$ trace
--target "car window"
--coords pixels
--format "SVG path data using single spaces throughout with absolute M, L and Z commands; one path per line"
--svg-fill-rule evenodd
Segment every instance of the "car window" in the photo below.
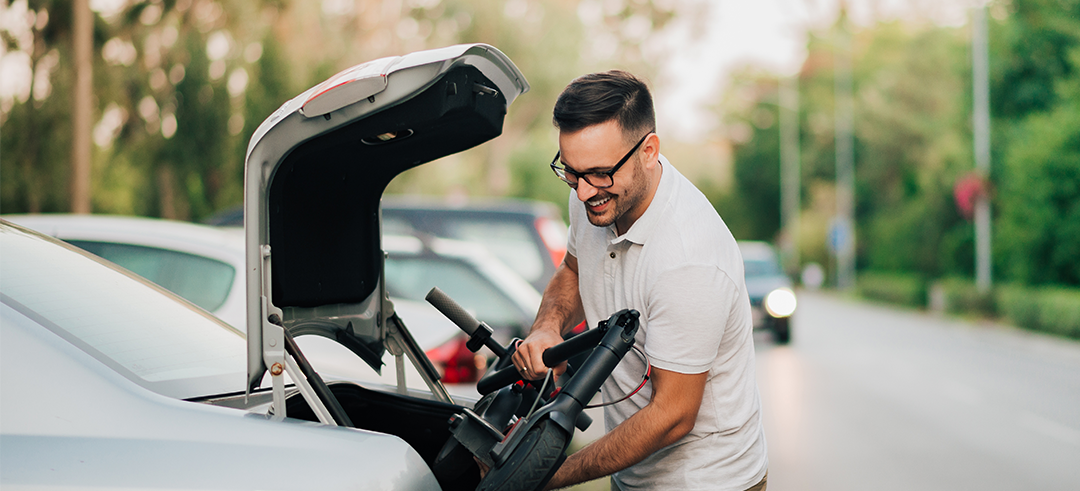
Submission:
M 481 243 L 499 259 L 529 282 L 537 281 L 544 273 L 543 259 L 550 260 L 550 255 L 545 251 L 541 250 L 528 227 L 522 223 L 485 220 L 454 219 L 447 221 L 444 225 L 450 238 Z
M 745 277 L 766 276 L 772 276 L 781 274 L 778 264 L 774 261 L 760 260 L 744 260 Z
M 80 240 L 68 240 L 72 244 L 117 264 L 175 293 L 208 311 L 214 311 L 221 307 L 226 300 L 237 272 L 231 265 L 211 258 L 165 249 L 127 244 Z
M 389 235 L 410 236 L 416 234 L 416 232 L 412 225 L 405 219 L 398 217 L 390 217 L 384 216 L 381 223 L 383 236 Z
M 0 289 L 5 303 L 138 384 L 167 396 L 182 398 L 243 391 L 246 366 L 246 344 L 242 334 L 227 325 L 164 294 L 152 285 L 55 243 L 5 227 L 0 230 L 3 249 L 0 259 Z
M 466 263 L 453 259 L 433 257 L 404 257 L 391 255 L 386 261 L 385 269 L 387 286 L 389 295 L 422 302 L 431 288 L 437 286 L 473 314 L 476 318 L 493 326 L 520 326 L 523 322 L 522 315 L 510 299 L 503 294 L 497 287 Z

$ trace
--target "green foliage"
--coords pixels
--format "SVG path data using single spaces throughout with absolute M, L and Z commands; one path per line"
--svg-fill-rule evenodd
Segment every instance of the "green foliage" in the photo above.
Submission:
M 926 282 L 919 275 L 890 272 L 872 271 L 864 271 L 859 274 L 856 282 L 858 294 L 862 297 L 902 305 L 914 307 L 922 307 L 926 305 L 927 295 Z
M 998 117 L 1020 119 L 1029 114 L 1053 109 L 1059 96 L 1052 89 L 1058 80 L 1076 76 L 1079 65 L 1068 53 L 1080 44 L 1080 0 L 1012 0 L 1005 5 L 1010 11 L 1010 19 L 991 30 L 992 64 L 992 112 Z
M 1080 285 L 1080 162 L 1080 72 L 1072 77 L 1059 82 L 1057 93 L 1061 103 L 1051 111 L 1031 115 L 1018 125 L 1012 145 L 1003 162 L 998 199 L 999 214 L 995 245 L 1001 253 L 998 257 L 999 268 L 1008 279 L 1028 284 L 1051 284 Z M 1076 49 L 1073 56 L 1080 62 L 1080 49 Z
M 952 193 L 955 181 L 973 171 L 970 30 L 893 22 L 854 32 L 852 44 L 855 121 L 857 260 L 858 268 L 915 274 L 928 278 L 952 276 L 971 278 L 974 273 L 974 226 L 958 214 Z M 996 20 L 990 22 L 994 139 L 991 196 L 993 200 L 995 275 L 1007 280 L 1033 284 L 1080 285 L 1080 134 L 1080 2 L 1073 0 L 1017 0 L 992 6 Z M 762 115 L 776 115 L 776 77 L 747 69 L 735 82 L 723 107 L 728 128 L 744 129 L 749 138 L 734 145 L 735 186 L 716 202 L 739 213 L 725 215 L 731 228 L 749 237 L 769 239 L 778 235 L 779 133 Z M 834 90 L 833 71 L 839 26 L 810 36 L 807 58 L 799 74 L 800 126 L 804 226 L 826 227 L 835 212 L 833 200 L 819 200 L 806 184 L 835 180 Z M 800 241 L 805 261 L 816 245 Z
M 376 0 L 313 3 L 290 0 L 148 1 L 102 4 L 117 11 L 95 13 L 94 64 L 96 144 L 92 165 L 93 211 L 198 220 L 242 200 L 244 159 L 249 139 L 261 122 L 285 101 L 348 66 L 378 58 L 461 43 L 482 42 L 501 48 L 527 76 L 532 88 L 510 108 L 502 138 L 402 177 L 390 187 L 429 194 L 466 193 L 480 195 L 518 194 L 565 203 L 565 193 L 556 179 L 542 180 L 548 156 L 556 147 L 549 115 L 556 96 L 571 79 L 586 72 L 619 66 L 650 78 L 656 73 L 648 52 L 650 38 L 679 14 L 672 2 L 615 0 L 592 9 L 587 23 L 575 2 L 506 2 L 499 0 L 453 0 L 387 3 Z M 52 94 L 5 100 L 0 122 L 0 213 L 67 211 L 68 207 L 71 104 L 70 2 L 31 0 L 27 13 L 0 27 L 0 38 L 9 52 L 22 51 L 38 77 L 51 81 Z
M 1080 289 L 1053 287 L 1031 288 L 1013 284 L 999 287 L 996 293 L 997 308 L 1005 317 L 1017 325 L 1029 329 L 1080 339 Z
M 950 277 L 936 282 L 935 286 L 940 289 L 944 296 L 945 308 L 947 312 L 962 314 L 974 314 L 982 316 L 991 316 L 995 314 L 995 304 L 993 292 L 981 293 L 974 282 L 966 278 Z

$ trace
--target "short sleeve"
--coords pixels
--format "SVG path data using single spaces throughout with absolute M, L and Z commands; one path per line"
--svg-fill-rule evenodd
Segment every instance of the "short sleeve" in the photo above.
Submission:
M 648 313 L 645 349 L 653 366 L 680 373 L 693 374 L 708 371 L 715 360 L 728 323 L 728 318 L 738 297 L 738 286 L 724 271 L 712 264 L 691 264 L 664 271 L 651 281 L 647 293 Z

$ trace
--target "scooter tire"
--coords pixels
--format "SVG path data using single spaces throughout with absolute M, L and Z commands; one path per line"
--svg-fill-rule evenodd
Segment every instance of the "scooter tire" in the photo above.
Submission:
M 476 491 L 535 491 L 544 487 L 564 460 L 568 437 L 565 430 L 546 418 L 528 431 L 504 465 L 490 471 L 481 481 Z

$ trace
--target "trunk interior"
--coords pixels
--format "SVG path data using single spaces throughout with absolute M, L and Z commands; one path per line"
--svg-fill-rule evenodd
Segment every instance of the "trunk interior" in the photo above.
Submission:
M 453 414 L 462 412 L 462 406 L 372 390 L 346 381 L 327 384 L 353 423 L 358 428 L 397 436 L 411 445 L 431 468 L 442 447 L 451 437 L 448 421 Z M 475 463 L 468 461 L 469 469 L 448 482 L 439 481 L 444 490 L 475 490 L 480 480 L 479 470 Z M 301 395 L 297 393 L 287 399 L 287 413 L 289 417 L 309 421 L 317 421 L 317 418 Z

